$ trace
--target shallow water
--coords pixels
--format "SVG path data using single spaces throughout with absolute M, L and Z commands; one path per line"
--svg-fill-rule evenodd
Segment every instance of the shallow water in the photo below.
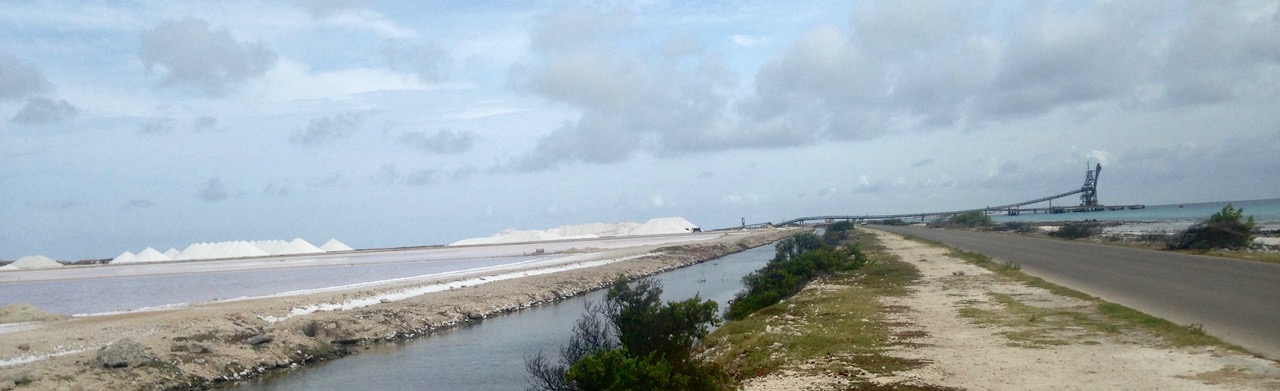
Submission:
M 528 384 L 523 359 L 540 351 L 554 356 L 570 336 L 573 324 L 584 311 L 584 303 L 602 300 L 603 290 L 558 303 L 491 318 L 477 325 L 444 332 L 426 338 L 393 345 L 375 346 L 358 355 L 237 386 L 235 390 L 342 390 L 361 389 L 394 390 L 505 390 L 522 389 Z M 774 253 L 774 245 L 760 247 L 656 276 L 664 285 L 663 300 L 683 300 L 695 295 L 716 301 L 723 311 L 728 300 L 741 289 L 741 277 L 764 266 Z
M 429 261 L 365 264 L 345 264 L 316 267 L 300 267 L 283 270 L 249 270 L 188 274 L 182 274 L 10 283 L 0 284 L 0 298 L 5 302 L 30 304 L 50 312 L 70 315 L 130 310 L 170 305 L 276 294 L 284 292 L 316 289 L 404 277 L 434 274 L 459 270 L 512 263 L 529 259 L 523 257 L 440 261 Z
M 1280 227 L 1280 199 L 1257 200 L 1159 205 L 1148 206 L 1144 209 L 1079 213 L 1047 214 L 1024 214 L 1016 216 L 995 215 L 991 218 L 996 221 L 1022 221 L 1033 222 L 1093 220 L 1130 222 L 1146 224 L 1148 229 L 1167 229 L 1172 230 L 1185 228 L 1193 223 L 1207 219 L 1213 214 L 1219 211 L 1230 202 L 1234 207 L 1243 209 L 1245 216 L 1253 216 L 1263 228 Z

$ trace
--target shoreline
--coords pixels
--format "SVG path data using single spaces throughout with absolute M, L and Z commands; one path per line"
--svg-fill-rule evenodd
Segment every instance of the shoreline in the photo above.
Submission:
M 516 267 L 504 274 L 527 274 L 489 281 L 493 273 L 474 273 L 422 280 L 393 282 L 348 290 L 191 305 L 183 308 L 75 318 L 44 322 L 0 333 L 0 390 L 9 379 L 27 389 L 201 389 L 218 388 L 242 380 L 341 357 L 365 345 L 410 340 L 501 314 L 555 302 L 603 287 L 619 274 L 636 279 L 777 241 L 798 231 L 789 229 L 773 229 L 728 234 L 707 241 L 629 247 L 582 253 L 572 264 L 597 263 L 575 268 L 538 273 L 545 268 Z M 101 351 L 110 344 L 125 348 L 136 357 L 123 368 L 105 368 Z M 357 301 L 366 305 L 339 310 L 320 310 L 279 318 L 303 307 Z M 434 284 L 445 287 L 393 300 L 388 295 Z

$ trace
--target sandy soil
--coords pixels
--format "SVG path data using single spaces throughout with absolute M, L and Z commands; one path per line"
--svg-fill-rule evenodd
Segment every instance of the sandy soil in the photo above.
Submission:
M 619 274 L 635 277 L 650 275 L 772 242 L 796 232 L 772 229 L 730 234 L 712 240 L 663 247 L 658 245 L 602 250 L 577 250 L 572 264 L 548 270 L 546 265 L 531 265 L 434 280 L 416 280 L 308 295 L 215 303 L 172 310 L 129 313 L 0 325 L 0 391 L 16 384 L 22 390 L 73 390 L 194 389 L 211 387 L 277 370 L 339 357 L 363 344 L 393 341 L 420 337 L 445 328 L 570 297 L 604 286 Z M 98 352 L 111 345 L 124 346 L 123 338 L 138 342 L 142 359 L 125 367 L 105 368 Z
M 885 383 L 901 381 L 988 390 L 1098 390 L 1280 390 L 1280 365 L 1274 362 L 1216 348 L 1180 348 L 1162 347 L 1160 341 L 1137 332 L 1115 334 L 1094 332 L 1085 327 L 1060 326 L 1047 321 L 1032 332 L 1053 341 L 1050 345 L 1021 342 L 1008 336 L 1010 332 L 1024 331 L 997 325 L 983 324 L 960 316 L 958 308 L 995 309 L 1003 306 L 992 301 L 992 293 L 1006 295 L 1027 306 L 1088 312 L 1094 304 L 1000 279 L 987 270 L 947 256 L 947 250 L 906 240 L 899 236 L 881 232 L 880 237 L 888 248 L 919 269 L 923 276 L 914 294 L 900 298 L 886 298 L 887 304 L 907 306 L 913 310 L 897 315 L 909 329 L 925 331 L 928 335 L 915 341 L 917 348 L 903 347 L 898 355 L 929 360 L 933 363 L 923 368 L 880 380 Z

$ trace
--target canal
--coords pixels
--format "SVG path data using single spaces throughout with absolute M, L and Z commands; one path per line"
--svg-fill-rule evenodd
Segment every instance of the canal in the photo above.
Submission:
M 605 292 L 598 291 L 558 303 L 487 319 L 481 323 L 438 333 L 429 337 L 400 343 L 371 346 L 356 355 L 240 384 L 232 389 L 240 391 L 291 390 L 340 390 L 363 389 L 392 390 L 504 390 L 525 389 L 527 382 L 524 359 L 541 352 L 557 358 L 559 347 L 568 341 L 573 325 L 583 312 L 585 303 L 602 301 Z M 715 300 L 723 311 L 729 301 L 742 287 L 741 278 L 765 265 L 774 256 L 774 245 L 767 245 L 654 276 L 664 286 L 663 299 L 667 301 L 683 300 L 695 296 Z

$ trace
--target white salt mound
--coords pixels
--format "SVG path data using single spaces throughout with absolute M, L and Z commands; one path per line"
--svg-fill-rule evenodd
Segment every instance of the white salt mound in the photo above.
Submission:
M 654 235 L 663 234 L 686 233 L 692 232 L 697 226 L 681 217 L 669 217 L 665 218 L 656 218 L 648 221 L 642 225 L 631 231 L 630 235 Z
M 42 255 L 34 255 L 20 258 L 14 262 L 3 267 L 3 270 L 25 270 L 44 269 L 59 268 L 65 266 L 60 263 Z
M 264 240 L 260 241 L 252 241 L 250 243 L 262 250 L 272 255 L 282 254 L 281 249 L 287 246 L 290 243 L 283 240 Z
M 180 252 L 174 248 L 169 248 L 171 249 L 166 250 L 163 254 L 171 259 L 179 254 Z
M 108 262 L 112 264 L 128 263 L 134 258 L 135 254 L 129 251 L 124 251 L 119 255 Z
M 153 248 L 149 247 L 140 252 L 126 263 L 137 263 L 160 262 L 173 260 L 171 258 L 166 256 Z
M 353 251 L 354 249 L 341 242 L 334 238 L 332 238 L 323 244 L 319 248 L 325 252 L 346 251 Z
M 246 241 L 232 241 L 230 242 L 220 242 L 215 246 L 215 250 L 208 259 L 227 258 L 235 258 L 252 257 L 267 256 L 272 255 L 259 248 L 254 246 Z
M 641 235 L 651 235 L 685 233 L 692 232 L 696 225 L 680 217 L 654 218 L 643 224 L 628 222 L 614 224 L 600 223 L 592 223 L 573 225 L 567 225 L 545 230 L 521 230 L 509 229 L 486 237 L 466 239 L 450 243 L 451 246 L 496 244 L 596 238 Z
M 325 251 L 300 238 L 296 238 L 278 251 L 278 254 L 299 254 L 322 253 Z

